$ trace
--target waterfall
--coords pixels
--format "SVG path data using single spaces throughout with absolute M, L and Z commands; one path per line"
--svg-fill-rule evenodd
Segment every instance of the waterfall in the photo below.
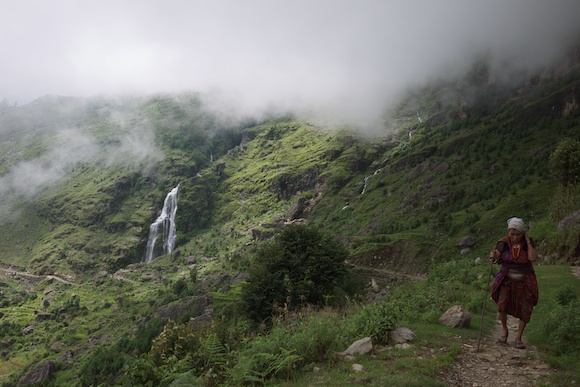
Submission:
M 373 176 L 380 172 L 382 169 L 383 168 L 378 168 L 380 169 L 375 170 L 373 174 L 365 177 L 363 181 L 364 181 L 363 189 L 362 190 L 361 195 L 364 194 L 368 185 L 368 180 Z
M 161 215 L 150 225 L 150 229 L 145 260 L 145 263 L 149 263 L 157 256 L 171 253 L 174 248 L 176 236 L 176 232 L 175 217 L 177 209 L 178 193 L 179 184 L 169 192 L 165 199 Z M 162 235 L 163 241 L 162 249 L 158 248 L 156 253 L 155 244 L 159 235 Z

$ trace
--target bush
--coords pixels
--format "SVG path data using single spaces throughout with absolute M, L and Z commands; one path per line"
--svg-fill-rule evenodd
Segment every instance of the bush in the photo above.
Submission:
M 559 355 L 566 354 L 571 354 L 580 355 L 580 341 L 576 339 L 580 336 L 580 302 L 576 299 L 567 304 L 556 306 L 546 321 L 544 328 L 545 333 L 549 336 L 555 353 Z
M 292 310 L 308 305 L 339 304 L 344 300 L 337 299 L 342 290 L 347 295 L 351 295 L 354 290 L 346 270 L 345 259 L 349 256 L 346 248 L 333 239 L 324 235 L 314 227 L 298 225 L 286 228 L 276 236 L 274 240 L 265 243 L 259 247 L 254 261 L 249 271 L 247 284 L 242 291 L 242 310 L 253 322 L 260 322 L 270 318 L 273 311 L 278 308 Z
M 561 141 L 550 157 L 550 165 L 554 175 L 564 187 L 580 183 L 580 141 L 574 140 L 568 138 Z
M 230 378 L 235 385 L 250 384 L 262 384 L 268 379 L 278 377 L 288 380 L 294 371 L 299 370 L 307 364 L 326 361 L 331 358 L 333 353 L 345 349 L 349 339 L 345 339 L 345 330 L 339 314 L 328 312 L 299 318 L 275 324 L 270 334 L 266 336 L 259 336 L 249 342 L 248 346 L 240 350 L 237 355 L 235 365 L 229 371 Z
M 291 324 L 292 330 L 282 342 L 287 349 L 292 350 L 301 356 L 302 360 L 301 364 L 307 364 L 315 362 L 321 362 L 331 358 L 333 353 L 340 351 L 345 349 L 344 345 L 348 340 L 344 338 L 345 334 L 340 315 L 332 312 L 323 312 L 295 322 Z
M 99 348 L 82 367 L 79 374 L 81 382 L 83 386 L 115 385 L 115 380 L 119 371 L 121 370 L 124 364 L 124 359 L 119 354 L 115 348 L 106 348 L 108 349 Z
M 388 340 L 388 335 L 390 331 L 394 329 L 402 317 L 404 308 L 399 302 L 393 301 L 383 301 L 378 303 L 365 306 L 360 312 L 353 317 L 354 324 L 353 331 L 357 333 L 360 337 L 369 336 L 379 343 L 386 344 Z
M 549 205 L 550 216 L 553 221 L 558 222 L 570 214 L 577 210 L 580 205 L 580 185 L 570 185 L 565 187 L 560 185 L 556 189 L 554 194 L 550 200 Z
M 119 340 L 116 347 L 120 351 L 130 354 L 136 353 L 141 354 L 146 353 L 150 351 L 153 339 L 157 337 L 162 331 L 166 323 L 166 319 L 159 317 L 155 317 L 138 326 L 137 331 L 134 336 L 130 337 L 126 336 Z
M 566 306 L 577 300 L 578 298 L 576 294 L 576 290 L 570 285 L 565 286 L 560 288 L 556 291 L 555 295 L 555 299 L 557 304 L 562 306 Z

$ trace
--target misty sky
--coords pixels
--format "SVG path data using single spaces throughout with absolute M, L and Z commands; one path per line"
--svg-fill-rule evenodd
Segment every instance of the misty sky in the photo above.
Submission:
M 379 110 L 388 98 L 405 87 L 437 74 L 450 73 L 463 67 L 475 53 L 484 49 L 515 67 L 526 67 L 546 62 L 580 33 L 580 0 L 187 0 L 18 0 L 1 0 L 0 24 L 0 98 L 23 105 L 46 94 L 85 96 L 104 94 L 152 93 L 191 90 L 199 91 L 216 90 L 225 93 L 233 104 L 250 109 L 271 105 L 336 110 L 353 117 Z

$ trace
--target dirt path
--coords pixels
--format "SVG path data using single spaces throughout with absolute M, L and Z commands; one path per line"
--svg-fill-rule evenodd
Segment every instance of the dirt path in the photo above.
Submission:
M 498 344 L 497 340 L 502 333 L 500 321 L 496 321 L 496 326 L 489 336 L 482 338 L 479 353 L 477 350 L 478 340 L 467 340 L 462 343 L 462 351 L 443 380 L 448 386 L 458 387 L 511 386 L 533 386 L 538 384 L 542 376 L 549 375 L 553 370 L 541 360 L 535 347 L 526 342 L 526 350 L 515 349 L 514 338 L 517 330 L 518 320 L 508 315 L 508 326 L 510 333 L 507 345 Z M 525 340 L 525 331 L 523 339 Z
M 15 277 L 20 277 L 24 279 L 29 279 L 38 281 L 46 279 L 49 280 L 55 280 L 67 284 L 75 285 L 75 283 L 66 279 L 53 275 L 36 275 L 20 271 L 18 271 L 11 267 L 6 266 L 0 266 L 0 272 L 6 273 L 4 275 Z

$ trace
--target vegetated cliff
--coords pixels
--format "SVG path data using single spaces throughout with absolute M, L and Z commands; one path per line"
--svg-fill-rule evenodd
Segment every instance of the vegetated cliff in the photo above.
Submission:
M 578 65 L 528 78 L 521 86 L 497 83 L 485 65 L 480 63 L 458 83 L 440 81 L 408 94 L 390 116 L 385 125 L 371 140 L 354 131 L 325 128 L 287 119 L 256 126 L 249 123 L 226 127 L 204 110 L 197 96 L 162 96 L 116 104 L 112 101 L 45 98 L 2 115 L 2 153 L 5 189 L 4 207 L 21 216 L 8 216 L 2 226 L 6 242 L 3 247 L 3 260 L 42 273 L 62 272 L 79 275 L 105 269 L 117 269 L 142 258 L 149 223 L 156 217 L 166 192 L 181 181 L 178 217 L 178 244 L 184 250 L 194 238 L 205 238 L 222 256 L 272 232 L 284 223 L 303 218 L 333 233 L 348 243 L 354 253 L 400 250 L 391 246 L 404 239 L 410 247 L 402 252 L 423 259 L 463 233 L 475 233 L 485 239 L 497 220 L 518 212 L 533 221 L 547 215 L 546 199 L 553 193 L 547 159 L 561 138 L 577 134 Z M 40 224 L 33 239 L 18 243 L 28 223 Z M 20 124 L 27 135 L 20 138 L 15 130 Z

